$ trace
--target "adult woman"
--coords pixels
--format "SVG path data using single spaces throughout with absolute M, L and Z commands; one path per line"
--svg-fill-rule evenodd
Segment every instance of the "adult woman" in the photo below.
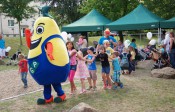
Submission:
M 169 54 L 170 58 L 170 62 L 173 68 L 175 68 L 175 40 L 174 33 L 172 32 L 170 32 L 170 53 Z
M 87 47 L 87 41 L 84 37 L 84 36 L 81 35 L 79 38 L 78 43 L 77 41 L 78 49 L 85 48 Z
M 114 48 L 114 50 L 119 52 L 120 55 L 123 51 L 124 45 L 120 40 L 119 40 L 117 44 L 116 48 Z
M 81 48 L 86 48 L 87 46 L 87 41 L 83 35 L 83 42 Z

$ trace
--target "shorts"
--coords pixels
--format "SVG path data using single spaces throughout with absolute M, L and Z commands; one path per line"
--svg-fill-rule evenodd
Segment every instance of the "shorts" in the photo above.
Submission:
M 120 71 L 114 71 L 113 74 L 112 78 L 114 82 L 119 83 L 120 83 L 120 75 L 121 75 Z
M 72 70 L 76 71 L 77 65 L 71 65 L 70 68 L 70 70 Z
M 75 74 L 76 70 L 76 65 L 71 65 L 70 68 L 69 76 L 68 77 L 70 82 L 72 82 L 74 79 Z
M 91 79 L 93 80 L 97 80 L 96 70 L 89 70 L 89 74 Z
M 102 67 L 102 73 L 104 73 L 108 75 L 110 74 L 110 66 L 106 66 L 108 67 Z
M 0 57 L 6 56 L 5 55 L 5 49 L 1 49 L 0 47 Z

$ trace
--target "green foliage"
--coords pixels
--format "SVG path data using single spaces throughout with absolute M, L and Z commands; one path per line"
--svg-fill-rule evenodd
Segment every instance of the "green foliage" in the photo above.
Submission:
M 20 21 L 22 21 L 22 19 L 25 19 L 30 17 L 32 13 L 37 12 L 34 10 L 35 9 L 27 5 L 32 1 L 34 0 L 0 0 L 0 11 L 6 15 L 6 16 L 15 18 L 17 21 L 19 25 L 20 42 L 20 45 L 22 45 L 22 42 L 20 28 Z
M 51 7 L 52 5 L 51 13 L 54 18 L 58 24 L 59 25 L 67 24 L 75 21 L 81 17 L 81 15 L 78 9 L 79 9 L 79 7 L 83 0 L 40 0 L 48 4 L 50 3 Z
M 175 12 L 174 8 L 175 6 L 174 2 L 175 2 L 174 0 L 144 0 L 144 6 L 145 4 L 147 8 L 148 6 L 149 11 L 150 10 L 159 16 L 165 19 L 169 19 L 175 16 Z
M 81 6 L 80 11 L 82 13 L 86 14 L 94 8 L 96 9 L 104 15 L 112 20 L 116 20 L 127 14 L 135 8 L 136 8 L 139 3 L 139 0 L 85 0 Z M 175 10 L 173 10 L 175 6 L 174 1 L 175 0 L 142 0 L 144 5 L 145 6 L 150 10 L 159 16 L 163 18 L 167 19 L 171 18 L 175 16 Z
M 1 11 L 7 16 L 12 17 L 16 19 L 17 19 L 18 22 L 22 20 L 23 19 L 24 19 L 28 18 L 32 15 L 30 14 L 35 12 L 33 8 L 27 5 L 32 1 L 34 0 L 1 0 L 0 3 L 1 6 L 0 7 Z
M 128 0 L 130 1 L 126 0 L 86 0 L 86 2 L 85 0 L 81 6 L 80 11 L 80 12 L 86 14 L 94 8 L 104 15 L 108 18 L 112 20 L 115 20 L 125 15 L 131 11 L 139 4 L 138 0 Z

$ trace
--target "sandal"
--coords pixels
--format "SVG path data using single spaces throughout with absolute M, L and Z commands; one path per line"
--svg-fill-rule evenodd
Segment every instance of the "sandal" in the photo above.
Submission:
M 83 90 L 79 93 L 81 94 L 86 93 L 86 90 Z

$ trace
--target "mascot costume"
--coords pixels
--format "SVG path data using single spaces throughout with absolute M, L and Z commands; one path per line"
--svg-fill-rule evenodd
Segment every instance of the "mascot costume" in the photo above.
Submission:
M 44 99 L 40 98 L 38 99 L 37 104 L 44 104 L 53 102 L 57 103 L 61 102 L 65 100 L 66 96 L 63 90 L 62 91 L 61 83 L 66 81 L 68 74 L 70 69 L 69 58 L 65 43 L 63 39 L 60 35 L 60 31 L 59 28 L 54 20 L 48 13 L 48 12 L 50 8 L 49 6 L 46 6 L 42 8 L 42 12 L 43 16 L 37 19 L 34 24 L 34 33 L 32 37 L 31 38 L 31 33 L 29 29 L 25 30 L 27 45 L 29 48 L 28 58 L 29 70 L 30 73 L 37 83 L 44 86 L 44 92 L 43 90 L 44 98 Z M 57 98 L 56 96 L 53 100 L 53 97 L 51 94 L 51 85 L 57 93 Z

